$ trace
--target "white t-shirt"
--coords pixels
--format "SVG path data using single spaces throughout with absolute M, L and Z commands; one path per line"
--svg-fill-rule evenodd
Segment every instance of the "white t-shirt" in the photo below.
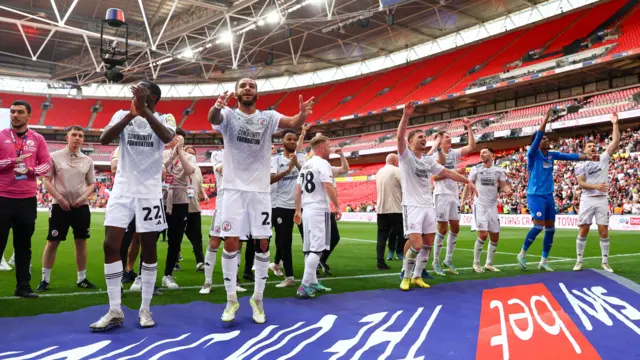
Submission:
M 211 161 L 214 172 L 214 176 L 216 181 L 216 208 L 221 210 L 222 206 L 223 196 L 223 188 L 222 184 L 223 174 L 219 171 L 223 163 L 222 161 L 223 157 L 223 150 L 219 150 L 212 153 L 211 157 Z M 227 170 L 223 168 L 223 172 Z
M 294 197 L 295 193 L 295 186 L 299 175 L 299 171 L 294 165 L 292 171 L 275 184 L 275 192 L 272 192 L 272 206 L 287 209 L 295 209 L 295 201 Z M 290 160 L 284 156 L 283 152 L 272 157 L 271 174 L 276 174 L 281 172 L 288 168 Z M 306 158 L 304 153 L 297 153 L 296 156 L 301 167 L 305 165 Z
M 598 162 L 592 161 L 581 162 L 576 165 L 575 170 L 575 175 L 577 176 L 584 175 L 587 184 L 599 184 L 609 182 L 608 174 L 610 157 L 607 151 L 602 153 Z M 586 197 L 601 196 L 607 196 L 607 194 L 597 190 L 591 190 L 583 189 L 582 196 Z
M 459 187 L 458 183 L 453 180 L 449 179 L 444 179 L 439 181 L 435 181 L 435 187 L 434 194 L 447 194 L 455 196 L 459 196 Z M 458 160 L 461 156 L 461 149 L 450 149 L 448 153 L 445 156 L 445 162 L 444 167 L 450 170 L 455 170 L 458 164 Z M 437 162 L 439 154 L 437 153 L 432 154 L 433 159 Z
M 165 143 L 154 133 L 147 120 L 139 116 L 130 122 L 120 134 L 120 147 L 117 171 L 113 188 L 111 194 L 139 198 L 162 199 L 162 178 L 163 154 Z M 172 114 L 160 114 L 156 112 L 154 116 L 163 124 L 175 134 L 176 122 Z M 118 110 L 113 116 L 110 122 L 105 129 L 109 128 L 123 119 L 130 111 Z
M 497 206 L 498 200 L 498 192 L 500 184 L 500 181 L 506 181 L 507 178 L 504 169 L 495 165 L 487 169 L 482 163 L 472 168 L 469 177 L 476 187 L 478 192 L 474 199 L 474 204 L 484 206 Z
M 328 161 L 316 156 L 314 156 L 307 161 L 300 171 L 297 182 L 301 187 L 302 191 L 302 201 L 301 205 L 305 212 L 330 212 L 330 204 L 327 193 L 324 188 L 324 183 L 328 183 L 333 184 L 333 176 L 331 166 Z
M 436 162 L 432 157 L 424 156 L 419 159 L 406 147 L 404 151 L 399 157 L 399 166 L 401 173 L 401 183 L 403 198 L 403 205 L 434 208 L 432 193 L 431 177 L 441 173 L 444 167 Z
M 230 189 L 255 192 L 270 193 L 270 174 L 272 135 L 277 130 L 282 114 L 272 110 L 262 111 L 257 110 L 252 114 L 246 114 L 237 109 L 225 108 L 221 110 L 222 123 L 214 128 L 221 132 L 223 136 L 225 150 L 223 158 L 225 176 L 223 180 L 224 189 Z
M 277 190 L 278 188 L 278 183 L 276 182 L 271 184 L 270 185 L 270 193 L 271 207 L 274 208 L 276 207 L 275 203 Z M 274 158 L 278 155 L 272 155 L 271 157 L 270 170 L 270 174 L 274 174 L 277 173 L 277 168 L 275 167 Z

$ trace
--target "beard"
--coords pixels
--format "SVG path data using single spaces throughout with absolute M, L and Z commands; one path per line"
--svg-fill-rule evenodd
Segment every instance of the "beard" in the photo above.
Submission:
M 255 95 L 250 99 L 248 99 L 248 100 L 244 98 L 244 95 L 241 95 L 237 97 L 239 103 L 244 106 L 246 107 L 250 107 L 254 105 L 256 102 L 258 97 L 259 96 Z

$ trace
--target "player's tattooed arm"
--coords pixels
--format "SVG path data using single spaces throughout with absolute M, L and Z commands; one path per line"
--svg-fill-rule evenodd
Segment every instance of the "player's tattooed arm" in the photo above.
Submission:
M 221 125 L 223 121 L 222 109 L 227 106 L 227 100 L 233 93 L 229 94 L 228 91 L 224 91 L 218 98 L 215 104 L 210 108 L 208 116 L 208 121 L 213 125 Z
M 576 178 L 578 182 L 579 187 L 584 190 L 597 190 L 602 192 L 607 193 L 609 189 L 609 183 L 591 184 L 587 183 L 585 175 L 578 175 Z
M 467 128 L 468 134 L 469 143 L 465 147 L 461 148 L 461 156 L 465 156 L 471 153 L 475 150 L 476 146 L 475 135 L 474 137 L 472 126 L 472 122 L 469 118 L 464 118 L 463 121 L 464 126 Z
M 408 123 L 409 119 L 413 113 L 415 109 L 415 105 L 413 101 L 408 101 L 404 106 L 403 113 L 402 117 L 398 126 L 397 133 L 397 146 L 398 154 L 402 156 L 407 147 L 406 130 Z
M 335 176 L 347 173 L 349 170 L 349 164 L 347 159 L 342 150 L 342 148 L 335 149 L 335 153 L 339 155 L 340 157 L 341 162 L 341 166 L 339 167 L 332 167 L 334 177 Z
M 620 141 L 620 134 L 618 122 L 618 115 L 615 111 L 612 115 L 611 122 L 613 126 L 612 135 L 612 141 L 609 145 L 606 150 L 610 157 L 611 156 L 617 151 Z
M 279 127 L 285 129 L 297 129 L 301 127 L 305 122 L 308 116 L 312 114 L 312 109 L 315 102 L 315 97 L 312 97 L 306 101 L 304 101 L 302 95 L 299 95 L 299 104 L 300 112 L 294 116 L 290 117 L 288 116 L 284 116 L 280 119 L 279 123 Z
M 300 136 L 298 139 L 296 150 L 296 152 L 302 152 L 304 149 L 304 140 L 308 130 L 310 127 L 310 125 L 308 124 L 304 124 L 302 127 Z

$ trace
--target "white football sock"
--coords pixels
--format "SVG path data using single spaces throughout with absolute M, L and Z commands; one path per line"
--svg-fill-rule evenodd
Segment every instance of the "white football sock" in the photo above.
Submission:
M 238 253 L 237 251 L 229 252 L 223 249 L 222 260 L 221 258 L 223 276 L 225 289 L 227 294 L 227 301 L 237 301 L 236 287 L 236 283 L 238 270 L 237 260 L 236 256 Z
M 77 271 L 77 283 L 79 283 L 85 280 L 86 278 L 86 270 L 81 270 L 83 271 Z
M 217 249 L 213 249 L 208 246 L 205 255 L 204 271 L 205 275 L 205 283 L 212 284 L 212 276 L 214 268 L 216 263 L 217 257 Z
M 452 263 L 452 257 L 456 246 L 457 238 L 458 234 L 455 234 L 451 232 L 449 232 L 449 237 L 448 235 L 446 253 L 445 263 L 450 264 Z
M 403 259 L 404 278 L 411 278 L 413 274 L 414 267 L 416 262 L 417 255 L 419 254 L 420 250 L 416 250 L 414 249 L 410 246 L 408 250 Z
M 305 264 L 303 277 L 302 282 L 303 285 L 308 286 L 313 283 L 317 283 L 316 276 L 316 270 L 320 260 L 319 254 L 315 253 L 307 253 L 305 260 Z
M 473 264 L 475 265 L 479 265 L 480 263 L 480 258 L 485 242 L 486 241 L 479 238 L 478 238 L 475 243 L 474 248 L 474 259 Z
M 600 238 L 600 244 L 602 255 L 602 264 L 608 264 L 609 251 L 610 247 L 610 238 L 606 237 L 608 238 Z
M 255 267 L 254 294 L 253 296 L 254 300 L 262 300 L 264 291 L 268 277 L 268 271 L 270 260 L 270 253 L 271 252 L 267 251 L 263 253 L 255 253 L 254 259 L 255 259 L 254 263 Z
M 117 261 L 110 264 L 104 264 L 104 270 L 107 289 L 109 300 L 110 310 L 115 311 L 121 311 L 121 282 L 123 274 L 123 270 L 122 261 Z
M 50 269 L 42 268 L 42 281 L 44 281 L 48 283 L 50 283 L 51 271 L 53 269 Z
M 441 234 L 437 232 L 435 238 L 433 248 L 434 246 L 433 255 L 433 264 L 439 264 L 440 260 L 440 255 L 443 245 L 444 239 L 446 234 Z
M 145 309 L 149 310 L 151 301 L 153 296 L 157 275 L 157 263 L 152 264 L 148 264 L 143 261 L 141 268 L 142 295 L 141 309 L 139 310 Z
M 577 239 L 576 244 L 577 262 L 581 263 L 583 262 L 584 250 L 586 246 L 586 237 L 582 237 L 578 236 Z
M 421 249 L 416 258 L 415 263 L 413 274 L 413 278 L 422 278 L 422 273 L 428 261 L 432 247 L 433 246 L 429 246 L 423 245 Z
M 492 265 L 493 263 L 494 257 L 497 250 L 498 243 L 490 241 L 489 246 L 488 252 L 487 254 L 486 265 Z

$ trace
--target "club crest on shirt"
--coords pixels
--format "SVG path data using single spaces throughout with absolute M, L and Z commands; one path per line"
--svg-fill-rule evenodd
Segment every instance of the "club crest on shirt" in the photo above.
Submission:
M 266 123 L 266 119 L 262 118 L 258 120 L 258 123 L 261 125 L 265 125 Z
M 536 215 L 537 217 L 541 217 L 542 215 L 542 213 L 541 212 L 537 212 Z
M 33 147 L 35 143 L 34 142 L 33 140 L 27 140 L 26 143 L 27 146 L 29 146 Z

